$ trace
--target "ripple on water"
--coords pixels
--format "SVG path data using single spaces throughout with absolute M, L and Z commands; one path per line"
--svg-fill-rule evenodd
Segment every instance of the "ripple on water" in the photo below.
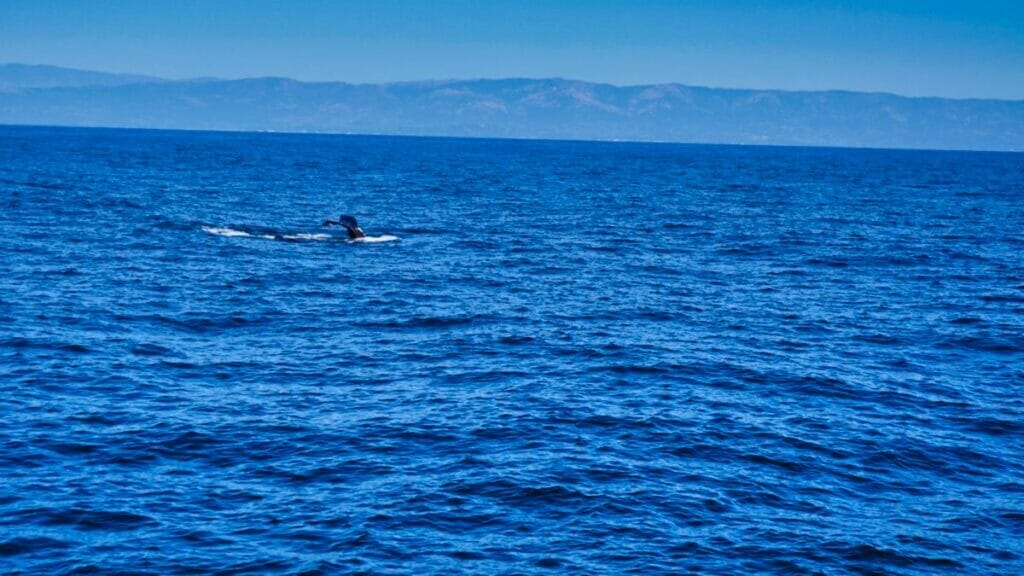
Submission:
M 6 239 L 0 289 L 0 573 L 306 573 L 817 574 L 1024 574 L 1022 423 L 1024 277 L 1019 199 L 1024 174 L 1015 155 L 931 152 L 86 130 L 6 127 L 0 140 L 0 180 L 10 193 L 0 216 Z M 341 211 L 357 214 L 369 235 L 401 241 L 351 244 L 319 226 Z

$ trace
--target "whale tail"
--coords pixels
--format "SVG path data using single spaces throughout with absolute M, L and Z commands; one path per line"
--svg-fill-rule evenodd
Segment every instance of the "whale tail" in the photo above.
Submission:
M 325 221 L 323 225 L 325 226 L 338 225 L 345 227 L 350 239 L 364 238 L 366 235 L 359 226 L 357 221 L 353 216 L 347 215 L 341 215 L 338 221 Z

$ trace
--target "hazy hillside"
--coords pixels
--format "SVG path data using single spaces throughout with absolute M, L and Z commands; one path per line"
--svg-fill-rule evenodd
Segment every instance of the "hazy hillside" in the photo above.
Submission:
M 14 64 L 0 65 L 0 92 L 21 88 L 39 88 L 93 86 L 111 86 L 145 82 L 165 82 L 162 79 L 138 75 L 116 74 L 73 69 L 55 66 Z
M 875 93 L 710 89 L 673 84 L 624 87 L 558 79 L 459 80 L 365 85 L 341 83 L 309 83 L 279 78 L 174 81 L 55 68 L 0 65 L 0 123 L 234 130 L 260 130 L 533 138 L 612 139 L 690 142 L 1015 150 L 1024 150 L 1024 101 L 911 98 Z

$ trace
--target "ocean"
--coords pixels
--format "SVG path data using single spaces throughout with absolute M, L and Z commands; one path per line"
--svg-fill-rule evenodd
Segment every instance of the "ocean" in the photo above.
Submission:
M 1024 574 L 1024 154 L 319 135 L 0 127 L 0 572 L 7 574 Z M 323 221 L 353 214 L 372 241 L 353 242 Z

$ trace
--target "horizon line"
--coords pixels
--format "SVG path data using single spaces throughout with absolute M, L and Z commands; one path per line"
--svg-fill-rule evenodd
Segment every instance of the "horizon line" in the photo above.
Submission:
M 769 148 L 911 152 L 965 153 L 972 154 L 1024 154 L 1024 150 L 1010 149 L 930 148 L 924 147 L 914 148 L 801 144 L 777 144 L 721 142 L 687 142 L 663 140 L 597 139 L 573 138 L 547 138 L 502 136 L 440 135 L 314 131 L 265 130 L 190 128 L 131 127 L 122 126 L 41 124 L 12 124 L 0 123 L 0 129 L 49 129 L 82 130 L 137 131 L 268 135 L 389 138 L 510 141 L 519 142 L 552 142 L 608 144 L 639 144 L 663 146 L 704 146 L 758 148 Z

